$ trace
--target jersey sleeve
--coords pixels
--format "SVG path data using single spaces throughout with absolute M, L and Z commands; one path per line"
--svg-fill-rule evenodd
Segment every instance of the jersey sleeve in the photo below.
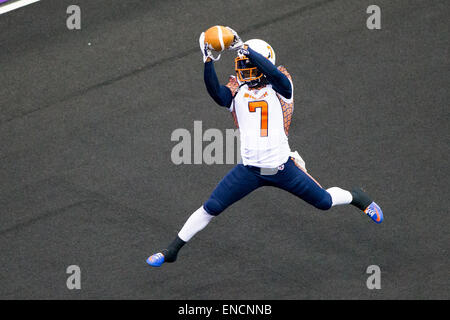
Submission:
M 277 93 L 276 95 L 280 102 L 282 108 L 283 114 L 284 129 L 285 131 L 286 136 L 288 136 L 289 128 L 291 123 L 294 107 L 294 102 L 293 95 L 294 93 L 293 88 L 292 79 L 290 75 L 284 66 L 279 66 L 278 69 L 284 74 L 285 74 L 291 83 L 292 89 L 292 95 L 290 99 L 287 99 L 281 95 Z
M 283 66 L 279 66 L 278 69 L 281 72 L 288 78 L 291 84 L 292 92 L 291 97 L 292 98 L 288 99 L 279 94 L 277 94 L 277 96 L 287 103 L 291 104 L 292 103 L 293 105 L 294 97 L 294 88 L 291 75 L 289 73 L 285 67 Z

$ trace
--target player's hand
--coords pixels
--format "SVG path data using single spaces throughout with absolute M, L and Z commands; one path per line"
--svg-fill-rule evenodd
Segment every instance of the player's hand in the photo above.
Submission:
M 202 53 L 203 57 L 203 62 L 205 63 L 212 60 L 215 61 L 219 60 L 221 55 L 220 54 L 215 58 L 212 54 L 210 47 L 205 41 L 205 34 L 206 33 L 202 32 L 199 38 L 199 41 L 200 49 Z
M 236 31 L 229 27 L 225 27 L 233 33 L 234 37 L 234 39 L 232 43 L 228 49 L 231 50 L 238 50 L 242 48 L 243 48 L 244 44 L 240 37 L 237 33 Z
M 243 56 L 247 56 L 247 58 L 249 54 L 248 47 L 249 49 L 248 45 L 243 45 L 243 47 L 239 48 L 237 51 L 238 55 Z

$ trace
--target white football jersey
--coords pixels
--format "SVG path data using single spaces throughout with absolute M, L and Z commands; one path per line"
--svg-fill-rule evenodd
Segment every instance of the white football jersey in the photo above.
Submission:
M 275 91 L 270 83 L 259 89 L 253 89 L 244 84 L 240 87 L 235 77 L 231 77 L 227 86 L 232 91 L 233 97 L 233 101 L 229 109 L 232 113 L 236 124 L 240 131 L 240 137 L 241 157 L 244 165 L 250 165 L 265 168 L 274 168 L 279 166 L 287 161 L 291 150 L 288 143 L 288 132 L 291 121 L 294 106 L 293 95 L 293 90 L 291 99 L 286 99 Z M 277 68 L 289 78 L 293 89 L 291 78 L 284 67 L 281 66 Z

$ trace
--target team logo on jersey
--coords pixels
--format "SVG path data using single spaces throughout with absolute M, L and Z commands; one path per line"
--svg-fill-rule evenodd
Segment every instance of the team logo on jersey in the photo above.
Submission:
M 259 97 L 258 98 L 252 95 L 253 94 L 246 93 L 244 94 L 244 98 L 250 98 L 256 100 L 260 100 L 264 98 L 268 95 L 267 90 L 264 94 Z
M 283 164 L 279 166 L 278 165 L 278 170 L 282 171 L 283 169 L 284 171 L 284 164 Z

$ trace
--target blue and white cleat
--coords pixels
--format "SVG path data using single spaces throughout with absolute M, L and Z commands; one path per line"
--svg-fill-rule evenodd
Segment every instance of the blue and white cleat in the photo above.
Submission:
M 163 254 L 159 252 L 151 256 L 146 260 L 149 265 L 153 267 L 160 267 L 164 262 L 164 256 Z
M 384 219 L 382 211 L 380 207 L 374 202 L 372 202 L 364 211 L 364 213 L 370 217 L 375 223 L 380 224 Z

